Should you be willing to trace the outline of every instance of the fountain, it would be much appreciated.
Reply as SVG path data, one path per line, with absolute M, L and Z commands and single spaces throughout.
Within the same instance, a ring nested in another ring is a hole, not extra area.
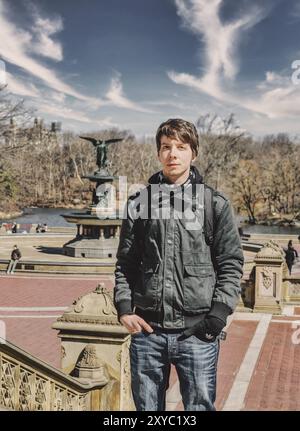
M 115 189 L 112 185 L 112 182 L 119 177 L 110 175 L 107 169 L 107 145 L 117 142 L 122 141 L 122 139 L 112 139 L 103 141 L 88 137 L 84 137 L 80 136 L 80 138 L 87 140 L 95 146 L 97 151 L 97 162 L 98 170 L 94 174 L 81 177 L 88 179 L 95 184 L 92 197 L 92 202 L 89 208 L 86 212 L 76 212 L 66 215 L 62 215 L 68 222 L 77 224 L 77 236 L 63 246 L 63 251 L 65 255 L 76 257 L 95 258 L 115 258 L 119 240 L 120 227 L 122 222 L 116 207 L 116 200 Z

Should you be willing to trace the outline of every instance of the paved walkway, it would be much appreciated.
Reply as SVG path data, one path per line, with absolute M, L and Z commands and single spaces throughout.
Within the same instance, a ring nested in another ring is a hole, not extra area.
M 0 236 L 0 259 L 9 259 L 14 244 L 17 244 L 21 250 L 23 260 L 33 260 L 39 262 L 43 261 L 62 262 L 68 262 L 75 263 L 79 262 L 88 263 L 98 263 L 100 259 L 84 258 L 81 257 L 77 258 L 63 255 L 62 250 L 63 245 L 74 237 L 74 235 L 64 234 L 38 234 L 34 235 L 10 235 Z M 300 274 L 300 244 L 295 243 L 294 246 L 298 252 L 299 256 L 299 260 L 295 264 L 292 270 L 292 274 Z M 252 262 L 256 252 L 244 251 L 245 262 Z M 101 259 L 101 263 L 112 262 L 115 260 L 107 258 L 108 259 Z M 247 271 L 245 271 L 245 275 L 247 275 Z
M 102 276 L 101 280 L 95 276 L 82 277 L 40 276 L 31 277 L 30 275 L 24 276 L 16 275 L 12 276 L 0 275 L 0 321 L 5 323 L 7 339 L 18 346 L 56 367 L 60 367 L 60 341 L 57 336 L 57 331 L 50 329 L 52 325 L 68 306 L 72 304 L 75 299 L 95 289 L 99 282 L 104 282 L 107 288 L 112 288 L 113 284 L 112 277 L 108 276 Z
M 284 316 L 273 316 L 261 313 L 234 313 L 229 322 L 227 340 L 222 342 L 219 356 L 216 410 L 300 410 L 300 307 L 286 307 Z M 64 276 L 12 276 L 0 275 L 0 332 L 6 331 L 7 339 L 25 350 L 56 367 L 60 367 L 60 343 L 55 330 L 51 329 L 52 324 L 75 299 L 84 294 L 93 290 L 101 280 L 109 289 L 113 287 L 113 276 L 68 277 Z M 170 379 L 170 385 L 167 395 L 167 410 L 183 410 L 176 371 L 172 368 Z
M 99 262 L 99 259 L 95 258 L 84 258 L 80 257 L 78 258 L 67 256 L 62 253 L 62 249 L 63 245 L 75 237 L 75 235 L 63 234 L 58 235 L 56 234 L 38 234 L 36 235 L 6 235 L 0 237 L 0 259 L 9 259 L 14 245 L 17 244 L 21 251 L 22 255 L 22 260 L 47 261 L 58 262 L 81 262 L 86 263 Z M 113 259 L 101 259 L 102 264 L 107 261 L 111 262 Z

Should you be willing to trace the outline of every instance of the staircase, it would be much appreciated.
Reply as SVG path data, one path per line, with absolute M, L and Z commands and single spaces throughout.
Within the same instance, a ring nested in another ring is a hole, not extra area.
M 29 411 L 65 411 L 104 410 L 109 409 L 110 398 L 109 394 L 116 391 L 112 390 L 117 383 L 113 378 L 106 381 L 89 381 L 89 379 L 81 379 L 72 377 L 36 358 L 7 341 L 1 343 L 0 339 L 0 410 Z

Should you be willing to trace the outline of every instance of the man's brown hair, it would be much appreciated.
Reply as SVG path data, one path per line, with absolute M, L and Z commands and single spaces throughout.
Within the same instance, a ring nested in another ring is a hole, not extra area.
M 198 155 L 199 145 L 199 139 L 196 127 L 191 123 L 182 119 L 169 119 L 162 123 L 159 127 L 156 134 L 156 138 L 157 152 L 161 151 L 160 150 L 161 144 L 161 137 L 164 135 L 170 138 L 174 138 L 190 145 L 193 152 L 196 156 Z

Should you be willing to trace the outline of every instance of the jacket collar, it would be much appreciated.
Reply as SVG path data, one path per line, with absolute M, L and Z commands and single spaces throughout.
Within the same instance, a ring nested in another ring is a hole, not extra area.
M 189 176 L 185 183 L 181 184 L 183 186 L 187 183 L 192 183 L 192 184 L 196 183 L 201 184 L 203 183 L 203 178 L 196 167 L 195 166 L 191 166 Z M 164 176 L 162 171 L 159 171 L 154 174 L 148 179 L 148 183 L 151 184 L 170 184 L 166 177 Z

